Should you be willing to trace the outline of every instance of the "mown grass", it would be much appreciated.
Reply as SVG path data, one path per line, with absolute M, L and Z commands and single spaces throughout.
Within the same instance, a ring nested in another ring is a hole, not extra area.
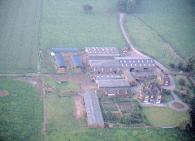
M 20 141 L 24 140 L 29 141 L 41 141 L 42 139 L 41 131 L 42 125 L 42 103 L 39 95 L 37 91 L 30 85 L 23 82 L 14 80 L 6 79 L 0 79 L 0 90 L 4 90 L 8 91 L 9 95 L 4 97 L 0 97 L 0 140 L 5 141 Z
M 142 32 L 145 36 L 141 38 L 142 34 L 138 35 L 131 35 L 131 36 L 136 38 L 140 38 L 141 42 L 145 42 L 145 43 L 136 47 L 138 47 L 142 48 L 141 49 L 145 47 L 150 48 L 151 53 L 152 56 L 153 54 L 152 50 L 156 52 L 156 55 L 160 55 L 160 57 L 158 58 L 164 58 L 167 57 L 166 52 L 162 51 L 163 52 L 155 51 L 154 48 L 156 46 L 156 48 L 161 48 L 163 45 L 161 40 L 157 39 L 156 35 L 151 35 L 151 32 L 155 32 L 161 35 L 163 40 L 164 40 L 170 43 L 177 52 L 177 53 L 185 58 L 189 58 L 190 56 L 194 55 L 195 51 L 194 49 L 195 43 L 195 28 L 194 24 L 195 20 L 195 13 L 194 9 L 195 5 L 194 1 L 190 0 L 168 0 L 164 1 L 160 0 L 142 0 L 137 4 L 137 8 L 134 15 L 140 18 L 144 21 L 145 25 L 145 26 L 149 26 L 151 29 L 146 32 Z M 154 44 L 149 42 L 154 40 L 156 40 L 156 42 L 160 45 L 151 45 Z M 140 26 L 139 24 L 136 28 L 141 31 Z M 132 23 L 129 23 L 130 28 Z M 164 57 L 161 55 L 164 55 L 166 55 Z M 147 42 L 149 44 L 145 44 Z M 150 52 L 145 52 L 149 53 L 150 55 Z M 138 43 L 139 45 L 139 40 Z
M 96 1 L 82 0 L 44 0 L 44 4 L 42 24 L 41 33 L 41 45 L 43 48 L 61 46 L 66 47 L 70 47 L 83 48 L 87 46 L 111 46 L 122 47 L 124 46 L 124 42 L 120 33 L 117 23 L 117 17 L 115 9 L 116 5 L 116 0 L 111 1 L 109 0 L 100 0 Z M 83 10 L 83 5 L 88 4 L 93 5 L 93 12 L 87 15 Z
M 57 95 L 51 94 L 52 95 L 47 95 L 47 99 L 48 119 L 48 132 L 46 136 L 46 140 L 51 141 L 55 140 L 62 141 L 67 140 L 86 141 L 129 141 L 127 140 L 134 141 L 154 141 L 158 140 L 163 141 L 180 141 L 184 140 L 187 141 L 189 140 L 189 136 L 185 133 L 177 129 L 156 129 L 148 128 L 150 129 L 140 128 L 130 128 L 124 129 L 120 128 L 108 129 L 91 129 L 87 127 L 86 126 L 86 121 L 82 121 L 82 122 L 76 120 L 73 114 L 74 112 L 74 97 L 58 97 Z
M 38 40 L 39 34 L 39 25 L 41 9 L 41 0 L 32 0 L 26 1 L 16 0 L 12 1 L 2 0 L 0 2 L 0 26 L 1 24 L 0 33 L 0 73 L 18 73 L 37 72 L 38 66 L 38 46 L 39 38 Z
M 146 107 L 142 109 L 144 110 L 143 111 L 151 125 L 155 126 L 156 127 L 164 126 L 167 127 L 173 127 L 171 126 L 175 127 L 182 126 L 184 124 L 189 122 L 190 116 L 189 118 L 189 113 L 187 112 L 178 112 L 168 108 L 154 107 Z

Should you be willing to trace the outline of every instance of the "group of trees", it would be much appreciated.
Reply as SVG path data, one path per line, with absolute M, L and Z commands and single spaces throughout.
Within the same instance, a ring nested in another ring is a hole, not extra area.
M 192 57 L 188 59 L 186 64 L 185 64 L 181 62 L 180 61 L 177 65 L 173 64 L 170 64 L 170 67 L 174 69 L 178 69 L 183 71 L 186 72 L 192 73 L 195 74 L 195 56 L 192 56 Z
M 136 0 L 118 0 L 117 5 L 117 9 L 118 7 L 119 12 L 130 13 L 132 13 L 135 8 Z

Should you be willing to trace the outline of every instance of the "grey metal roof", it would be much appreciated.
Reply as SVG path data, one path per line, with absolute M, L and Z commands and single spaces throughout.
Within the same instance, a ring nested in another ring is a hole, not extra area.
M 130 87 L 130 85 L 127 80 L 123 79 L 108 79 L 104 80 L 96 80 L 96 84 L 97 83 L 99 88 L 125 88 Z
M 118 61 L 116 60 L 89 60 L 88 62 L 91 68 L 92 67 L 102 67 L 100 68 L 105 67 L 120 67 L 120 65 Z
M 97 80 L 101 80 L 112 79 L 120 79 L 123 77 L 121 75 L 109 74 L 106 75 L 106 74 L 102 75 L 96 75 L 93 77 Z
M 87 113 L 87 118 L 88 126 L 99 127 L 104 127 L 104 121 L 102 115 L 101 109 L 100 108 L 99 101 L 97 95 L 98 94 L 86 92 L 84 95 L 85 108 Z
M 64 57 L 61 55 L 63 54 L 57 53 L 55 55 L 55 62 L 58 68 L 59 67 L 66 67 L 67 65 L 65 63 Z
M 85 47 L 85 52 L 90 56 L 120 56 L 119 50 L 117 48 L 113 47 L 87 47 L 86 49 Z
M 126 57 L 126 59 L 118 57 L 119 58 L 114 58 L 117 59 L 119 62 L 121 67 L 123 68 L 127 68 L 128 66 L 128 68 L 135 67 L 143 67 L 141 68 L 148 67 L 155 67 L 156 66 L 154 60 L 152 59 L 127 59 Z

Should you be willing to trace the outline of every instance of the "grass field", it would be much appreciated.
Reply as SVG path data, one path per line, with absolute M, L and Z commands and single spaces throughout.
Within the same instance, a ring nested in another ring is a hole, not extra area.
M 20 81 L 5 79 L 0 79 L 0 90 L 4 90 L 8 91 L 9 95 L 4 97 L 0 97 L 0 140 L 3 141 L 23 141 L 21 140 L 30 141 L 41 141 L 42 139 L 41 131 L 42 125 L 42 103 L 40 99 L 40 96 L 34 88 L 30 85 Z
M 117 17 L 115 9 L 116 9 L 116 0 L 111 1 L 109 0 L 100 0 L 96 1 L 84 0 L 44 0 L 43 18 L 42 22 L 41 35 L 41 45 L 43 48 L 59 46 L 83 48 L 87 46 L 110 46 L 123 47 L 125 43 L 124 42 L 120 33 L 117 23 Z M 89 14 L 85 14 L 83 10 L 83 5 L 88 4 L 93 5 L 93 12 Z
M 86 122 L 84 121 L 81 122 L 77 121 L 73 115 L 74 103 L 74 98 L 72 97 L 63 97 L 60 98 L 56 95 L 52 94 L 47 96 L 48 121 L 48 135 L 47 133 L 46 138 L 48 141 L 52 141 L 56 140 L 61 141 L 67 140 L 86 141 L 158 141 L 156 140 L 165 141 L 188 141 L 189 139 L 187 134 L 183 132 L 176 129 L 150 129 L 140 128 L 118 129 L 120 128 L 112 129 L 90 129 L 86 127 Z
M 129 35 L 135 46 L 141 51 L 155 58 L 165 65 L 168 65 L 169 63 L 173 63 L 177 60 L 171 56 L 171 54 L 168 49 L 165 48 L 166 44 L 158 35 L 157 33 L 153 31 L 144 24 L 136 17 L 129 15 L 128 18 L 128 27 Z
M 23 0 L 1 0 L 0 3 L 0 26 L 1 24 L 0 33 L 0 43 L 1 41 L 0 50 L 0 73 L 18 73 L 37 72 L 38 62 L 38 53 L 37 51 L 39 39 L 39 24 L 41 11 L 41 0 L 27 0 L 29 1 Z
M 146 53 L 151 55 L 161 61 L 162 63 L 166 64 L 177 60 L 172 60 L 170 54 L 167 49 L 163 49 L 166 47 L 166 43 L 170 43 L 175 50 L 180 55 L 185 58 L 189 58 L 191 56 L 195 54 L 194 45 L 195 47 L 195 25 L 194 27 L 195 18 L 194 9 L 195 3 L 190 0 L 168 0 L 164 1 L 160 0 L 142 0 L 137 4 L 137 8 L 134 14 L 130 16 L 128 20 L 128 24 L 130 35 L 135 42 L 138 48 Z
M 186 112 L 178 112 L 168 108 L 152 107 L 147 107 L 143 108 L 143 111 L 147 118 L 151 125 L 152 123 L 152 125 L 157 127 L 162 126 L 169 127 L 173 126 L 173 127 L 177 126 L 181 126 L 183 123 L 187 123 L 189 120 L 189 114 Z

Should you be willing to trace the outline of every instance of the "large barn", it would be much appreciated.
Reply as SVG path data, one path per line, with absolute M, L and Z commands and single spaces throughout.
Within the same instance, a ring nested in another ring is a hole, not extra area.
M 131 94 L 131 87 L 127 80 L 123 79 L 98 79 L 97 78 L 96 83 L 98 87 L 98 91 L 103 94 L 110 96 L 116 96 L 127 95 Z

